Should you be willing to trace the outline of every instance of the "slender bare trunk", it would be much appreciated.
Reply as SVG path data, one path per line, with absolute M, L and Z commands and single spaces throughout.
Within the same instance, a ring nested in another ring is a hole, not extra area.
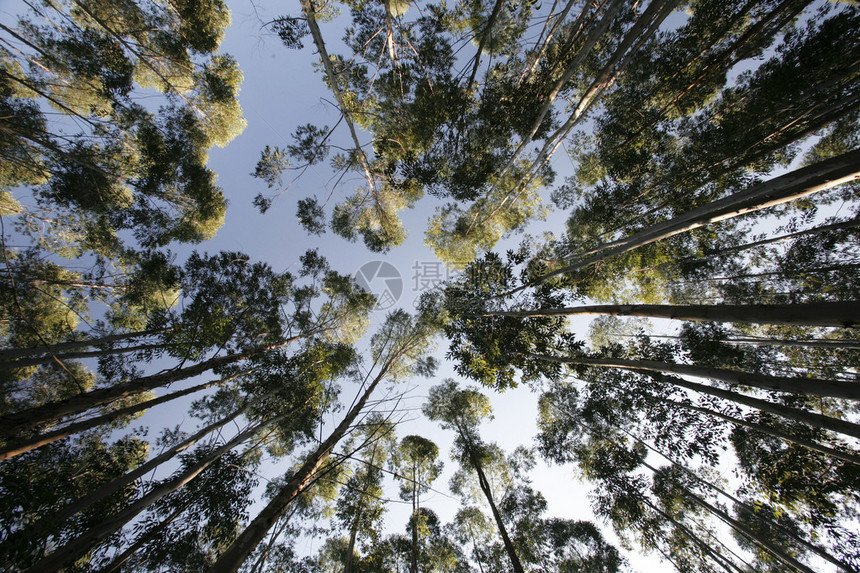
M 718 380 L 730 384 L 744 385 L 762 389 L 815 396 L 843 398 L 853 400 L 860 400 L 860 384 L 849 382 L 840 382 L 822 379 L 786 377 L 745 372 L 720 368 L 698 366 L 647 360 L 613 359 L 603 358 L 570 357 L 566 358 L 540 355 L 528 355 L 534 358 L 551 362 L 625 369 L 635 371 L 646 371 L 684 375 Z
M 706 501 L 682 485 L 681 486 L 683 495 L 722 521 L 727 525 L 762 548 L 791 569 L 805 573 L 815 573 L 810 568 L 788 555 L 777 546 L 771 542 L 749 531 L 746 526 L 734 519 L 724 512 Z M 656 476 L 659 472 L 658 470 L 643 460 L 643 465 L 653 472 Z
M 0 361 L 7 361 L 28 356 L 36 356 L 61 352 L 96 346 L 113 342 L 117 342 L 125 340 L 150 336 L 166 332 L 172 329 L 153 329 L 141 331 L 115 334 L 100 337 L 77 341 L 73 341 L 42 346 L 24 348 L 0 349 Z
M 315 16 L 315 10 L 313 0 L 301 0 L 302 9 L 314 42 L 321 58 L 328 81 L 351 135 L 355 148 L 355 153 L 364 172 L 367 180 L 370 193 L 378 200 L 373 176 L 366 156 L 358 139 L 357 132 L 339 86 L 337 74 L 334 70 Z
M 141 512 L 160 499 L 190 482 L 225 453 L 239 445 L 267 426 L 290 415 L 284 414 L 254 426 L 240 433 L 227 443 L 215 449 L 191 467 L 155 487 L 140 499 L 123 510 L 106 519 L 56 550 L 42 559 L 29 569 L 26 573 L 43 573 L 47 571 L 58 571 L 72 563 L 108 537 L 118 531 Z
M 530 58 L 531 62 L 527 61 L 518 79 L 518 87 L 525 79 L 532 74 L 539 64 L 551 43 L 557 29 L 564 21 L 577 0 L 569 0 L 560 14 L 556 17 L 551 27 L 549 25 L 559 0 L 555 0 L 542 30 L 536 42 L 535 47 L 540 46 L 535 55 Z M 588 10 L 588 4 L 581 11 L 577 19 L 570 27 L 570 36 L 567 42 L 568 46 L 574 38 L 575 39 L 582 27 L 581 24 Z M 546 32 L 546 38 L 542 37 Z
M 693 209 L 675 218 L 652 226 L 625 238 L 606 243 L 595 249 L 576 256 L 576 261 L 545 274 L 534 281 L 504 294 L 510 295 L 551 277 L 580 270 L 613 256 L 634 250 L 642 246 L 702 227 L 708 224 L 732 218 L 798 199 L 860 178 L 860 148 L 780 176 L 724 198 Z
M 848 220 L 820 226 L 805 230 L 751 242 L 740 245 L 733 246 L 706 252 L 702 258 L 710 258 L 730 253 L 748 250 L 762 246 L 783 242 L 802 237 L 815 235 L 826 232 L 837 230 L 849 230 L 860 226 L 860 217 Z M 697 257 L 689 257 L 680 260 L 683 262 L 702 260 Z
M 810 542 L 766 516 L 760 515 L 753 506 L 729 493 L 720 487 L 704 479 L 695 472 L 682 464 L 674 460 L 668 455 L 623 429 L 619 428 L 624 433 L 642 445 L 666 459 L 675 467 L 681 470 L 698 482 L 722 495 L 736 505 L 745 509 L 756 519 L 770 527 L 774 528 L 815 554 L 841 569 L 846 567 L 843 563 L 820 547 Z
M 226 378 L 206 382 L 186 389 L 171 393 L 99 416 L 86 419 L 43 434 L 30 437 L 23 440 L 10 442 L 0 447 L 0 460 L 4 460 L 59 440 L 69 436 L 113 421 L 121 417 L 131 415 L 166 402 L 218 385 L 226 383 L 241 375 L 246 374 L 252 370 L 247 370 L 239 374 Z
M 133 470 L 100 487 L 81 498 L 64 506 L 54 513 L 47 516 L 47 521 L 55 523 L 64 521 L 70 517 L 115 493 L 124 487 L 138 480 L 178 454 L 191 447 L 207 435 L 226 425 L 236 419 L 247 410 L 247 405 L 235 411 L 226 417 L 203 428 L 190 437 L 168 448 L 157 456 Z
M 683 280 L 677 280 L 671 281 L 667 284 L 674 287 L 686 285 L 730 281 L 736 281 L 740 279 L 756 279 L 775 276 L 781 276 L 787 279 L 802 277 L 806 277 L 819 273 L 826 273 L 836 271 L 850 270 L 860 268 L 860 263 L 843 263 L 838 264 L 812 268 L 798 269 L 790 271 L 780 270 L 711 277 Z
M 417 557 L 418 555 L 418 522 L 420 507 L 418 501 L 417 487 L 415 466 L 413 463 L 412 474 L 412 500 L 413 518 L 412 537 L 411 558 L 410 569 L 411 573 L 418 573 Z
M 0 371 L 4 371 L 64 361 L 91 358 L 98 358 L 106 356 L 148 350 L 154 350 L 166 348 L 164 344 L 145 344 L 132 346 L 115 348 L 107 350 L 84 351 L 59 354 L 53 354 L 45 356 L 29 358 L 6 362 L 0 362 Z
M 364 407 L 378 384 L 386 375 L 394 360 L 390 358 L 342 421 L 329 436 L 307 459 L 292 477 L 219 558 L 215 564 L 209 569 L 209 573 L 236 573 L 273 525 L 297 497 L 313 483 L 336 445 L 342 439 Z
M 0 437 L 10 436 L 39 425 L 54 422 L 65 417 L 82 413 L 88 410 L 111 402 L 196 376 L 214 368 L 239 362 L 286 345 L 301 337 L 294 337 L 275 344 L 258 346 L 247 351 L 209 359 L 192 366 L 140 378 L 113 386 L 90 391 L 62 400 L 27 409 L 17 413 L 9 414 L 0 418 Z
M 125 563 L 140 549 L 151 541 L 163 530 L 188 508 L 191 503 L 186 503 L 172 513 L 157 525 L 142 535 L 136 541 L 117 556 L 107 565 L 98 571 L 98 573 L 114 573 L 120 570 Z
M 813 451 L 860 466 L 860 455 L 853 453 L 832 448 L 793 435 L 767 425 L 730 416 L 717 411 L 682 402 L 666 400 L 678 407 L 698 412 L 718 418 L 736 425 L 748 428 L 785 441 L 799 445 Z
M 474 450 L 469 443 L 469 456 L 473 466 L 478 476 L 480 487 L 487 500 L 498 529 L 503 541 L 504 546 L 512 565 L 512 570 L 516 573 L 525 573 L 514 547 L 510 539 L 500 513 L 493 498 L 489 482 L 486 477 L 481 463 L 475 454 Z
M 466 94 L 470 92 L 478 71 L 480 63 L 481 55 L 488 40 L 505 0 L 496 0 L 489 17 L 481 33 L 481 37 L 474 60 L 473 67 L 466 85 Z
M 812 427 L 831 431 L 860 439 L 860 424 L 776 403 L 720 388 L 688 381 L 678 377 L 664 376 L 666 380 L 674 385 L 698 392 L 727 400 L 778 416 L 806 424 Z
M 571 78 L 578 70 L 607 29 L 625 3 L 619 0 L 615 0 L 605 11 L 598 24 L 591 29 L 583 45 L 547 96 L 526 136 L 515 149 L 503 172 L 504 173 L 511 167 L 527 145 L 531 142 L 558 95 Z M 584 7 L 577 21 L 572 29 L 571 34 L 577 34 L 576 24 L 581 24 L 580 19 L 584 18 L 588 7 Z
M 519 318 L 576 315 L 597 315 L 630 316 L 661 318 L 691 321 L 704 321 L 832 327 L 856 327 L 860 322 L 860 301 L 787 304 L 728 305 L 596 305 L 517 311 L 500 311 L 474 315 L 478 317 L 491 317 L 495 316 Z
M 744 344 L 760 346 L 780 346 L 833 349 L 860 349 L 860 340 L 856 341 L 846 340 L 798 340 L 776 339 L 765 339 L 750 337 L 733 337 L 725 340 L 726 343 L 740 344 Z
M 682 533 L 696 545 L 700 547 L 707 555 L 711 556 L 714 561 L 729 573 L 747 573 L 732 561 L 718 552 L 712 547 L 701 539 L 701 537 L 682 524 L 649 501 L 644 495 L 641 499 L 658 514 L 671 523 Z

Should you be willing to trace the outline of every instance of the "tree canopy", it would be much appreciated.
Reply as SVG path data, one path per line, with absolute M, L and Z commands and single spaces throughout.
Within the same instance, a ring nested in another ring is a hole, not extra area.
M 682 571 L 860 571 L 860 45 L 858 4 L 823 0 L 584 0 L 524 1 L 303 0 L 292 7 L 255 1 L 251 17 L 221 0 L 39 0 L 0 16 L 0 571 L 147 571 L 358 573 L 504 571 L 613 573 L 637 569 L 644 554 Z M 305 71 L 317 75 L 315 115 L 281 93 L 277 112 L 239 103 L 244 80 L 249 103 L 268 87 L 259 71 L 289 83 Z M 564 491 L 543 479 L 554 465 L 566 471 Z M 250 25 L 258 36 L 256 57 L 237 31 Z M 218 233 L 239 227 L 256 231 L 252 243 Z M 496 408 L 506 393 L 521 402 L 513 414 Z M 261 64 L 263 50 L 291 66 Z M 564 496 L 575 499 L 575 509 L 558 510 Z M 293 122 L 280 137 L 281 117 Z M 414 272 L 410 298 L 403 283 Z

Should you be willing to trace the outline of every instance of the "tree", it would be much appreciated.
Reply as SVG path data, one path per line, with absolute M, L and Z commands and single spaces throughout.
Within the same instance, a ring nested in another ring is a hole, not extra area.
M 417 435 L 408 435 L 401 440 L 393 457 L 392 462 L 396 477 L 400 478 L 400 494 L 401 498 L 412 503 L 412 515 L 411 519 L 412 541 L 410 560 L 410 569 L 412 573 L 417 573 L 418 569 L 419 539 L 418 535 L 422 522 L 423 511 L 420 502 L 420 496 L 428 491 L 432 483 L 442 471 L 443 463 L 437 460 L 438 456 L 438 448 L 432 441 Z
M 397 380 L 410 372 L 425 350 L 429 337 L 433 334 L 434 326 L 429 317 L 420 317 L 416 321 L 403 312 L 396 312 L 388 316 L 383 327 L 372 339 L 373 353 L 378 370 L 342 421 L 305 461 L 264 509 L 259 513 L 212 567 L 210 571 L 237 571 L 242 564 L 276 521 L 303 490 L 317 479 L 332 451 L 352 426 L 377 386 L 385 378 Z
M 490 406 L 487 397 L 472 389 L 460 389 L 454 380 L 448 379 L 442 384 L 432 388 L 429 399 L 423 410 L 424 414 L 432 420 L 439 421 L 444 429 L 453 429 L 457 434 L 454 453 L 466 471 L 475 472 L 480 490 L 489 506 L 503 543 L 505 551 L 514 571 L 522 573 L 524 569 L 513 545 L 494 497 L 493 485 L 487 477 L 486 466 L 499 461 L 498 449 L 481 441 L 478 431 L 478 426 L 482 420 L 490 416 Z
M 371 414 L 363 422 L 344 447 L 349 451 L 361 451 L 363 454 L 353 474 L 347 479 L 336 502 L 336 516 L 338 523 L 349 533 L 349 541 L 345 550 L 344 573 L 353 572 L 356 550 L 356 541 L 360 537 L 362 547 L 373 546 L 378 540 L 380 526 L 385 509 L 382 497 L 383 493 L 382 486 L 383 468 L 393 449 L 395 441 L 394 426 L 380 415 Z M 355 441 L 361 442 L 356 447 Z

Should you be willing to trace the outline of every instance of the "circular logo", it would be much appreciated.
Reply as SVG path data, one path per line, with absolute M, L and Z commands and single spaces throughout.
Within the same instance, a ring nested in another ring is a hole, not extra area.
M 358 285 L 376 298 L 375 310 L 385 310 L 395 305 L 403 293 L 403 279 L 395 266 L 385 261 L 372 261 L 364 264 L 357 270 L 354 277 Z

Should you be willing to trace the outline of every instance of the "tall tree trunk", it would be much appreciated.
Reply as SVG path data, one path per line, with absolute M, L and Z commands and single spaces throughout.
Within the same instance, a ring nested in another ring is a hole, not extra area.
M 378 199 L 374 180 L 366 156 L 358 139 L 357 132 L 339 86 L 337 75 L 334 70 L 315 16 L 314 0 L 301 0 L 301 6 L 314 42 L 321 58 L 329 85 L 334 95 L 351 135 L 355 148 L 355 153 L 364 172 L 368 183 L 369 190 L 377 201 Z
M 346 557 L 346 561 L 344 569 L 344 573 L 352 573 L 354 557 L 353 559 L 355 543 L 357 538 L 358 523 L 363 509 L 360 505 L 353 523 L 353 526 L 350 531 L 350 535 L 348 545 Z
M 550 25 L 558 0 L 555 0 L 553 5 L 536 42 L 535 47 L 540 46 L 535 55 L 527 60 L 518 79 L 517 86 L 519 87 L 526 78 L 533 74 L 546 52 L 559 26 L 563 23 L 576 0 L 568 0 L 562 12 L 554 18 L 554 22 L 550 28 Z M 568 46 L 577 37 L 582 28 L 582 23 L 588 11 L 589 5 L 595 3 L 593 0 L 584 6 L 576 20 L 570 27 L 569 39 L 565 42 Z M 545 32 L 547 38 L 542 38 Z
M 674 460 L 667 454 L 661 451 L 622 428 L 618 428 L 624 433 L 639 443 L 667 460 L 675 467 L 683 471 L 699 483 L 714 490 L 738 506 L 742 507 L 758 520 L 768 526 L 778 530 L 815 554 L 841 569 L 847 568 L 843 563 L 820 547 L 803 538 L 769 518 L 758 514 L 753 506 L 729 493 L 720 487 L 704 479 L 695 472 L 682 464 Z
M 860 439 L 860 424 L 772 402 L 724 389 L 692 382 L 674 376 L 661 376 L 664 380 L 676 386 L 686 388 L 700 393 L 717 397 L 750 407 L 765 412 L 788 419 L 803 423 L 815 428 L 828 430 Z
M 853 453 L 832 448 L 793 435 L 767 425 L 733 417 L 717 411 L 682 402 L 666 400 L 678 407 L 698 412 L 718 418 L 736 425 L 748 428 L 762 433 L 806 448 L 810 450 L 860 466 L 860 455 Z
M 692 321 L 704 321 L 834 327 L 854 327 L 860 324 L 860 301 L 849 301 L 845 302 L 828 302 L 788 304 L 736 305 L 652 305 L 645 304 L 631 305 L 592 305 L 519 311 L 500 311 L 471 315 L 477 317 L 491 317 L 495 316 L 520 318 L 594 314 L 601 315 L 650 317 Z
M 466 94 L 470 92 L 479 68 L 481 55 L 497 19 L 505 0 L 496 0 L 489 17 L 481 33 L 482 34 L 477 48 L 477 52 L 474 58 L 474 63 L 468 80 L 466 84 Z
M 210 569 L 209 573 L 236 573 L 247 558 L 264 537 L 272 526 L 296 498 L 316 480 L 318 474 L 336 445 L 342 439 L 364 407 L 378 384 L 385 376 L 396 358 L 389 358 L 381 370 L 338 426 L 334 430 L 307 459 L 291 478 L 237 538 Z
M 207 435 L 235 420 L 247 410 L 248 406 L 246 405 L 224 418 L 205 427 L 188 438 L 168 448 L 160 454 L 137 468 L 125 474 L 102 486 L 79 499 L 64 506 L 54 513 L 46 516 L 47 522 L 55 523 L 64 521 L 72 516 L 101 501 L 144 476 L 175 456 L 191 447 Z
M 678 0 L 653 0 L 628 31 L 608 61 L 598 73 L 587 90 L 581 97 L 567 121 L 548 138 L 534 160 L 533 165 L 537 165 L 537 169 L 532 170 L 533 177 L 547 163 L 563 140 L 584 117 L 592 105 L 626 67 L 633 55 L 657 30 L 659 26 L 671 13 L 678 4 Z
M 417 557 L 418 551 L 418 528 L 419 506 L 417 499 L 417 489 L 415 465 L 413 463 L 412 480 L 412 496 L 413 522 L 412 533 L 411 564 L 410 573 L 418 573 Z
M 659 25 L 671 12 L 680 0 L 653 0 L 631 28 L 603 68 L 597 75 L 588 89 L 581 98 L 573 113 L 566 123 L 548 138 L 532 163 L 530 175 L 526 177 L 484 218 L 480 220 L 480 209 L 476 212 L 464 234 L 468 236 L 472 229 L 491 217 L 504 206 L 513 204 L 548 162 L 566 136 L 584 117 L 591 106 L 624 68 L 631 57 L 644 41 L 654 33 Z M 517 159 L 516 150 L 502 172 L 502 176 Z M 530 138 L 526 138 L 518 147 L 518 152 L 523 149 Z
M 478 458 L 470 441 L 466 440 L 470 460 L 478 476 L 479 481 L 479 485 L 486 498 L 489 505 L 504 545 L 507 554 L 511 562 L 514 573 L 525 573 L 521 564 L 515 549 L 510 539 L 500 513 L 493 498 L 490 485 L 483 470 L 482 464 Z
M 622 239 L 606 243 L 595 249 L 578 255 L 577 261 L 545 274 L 534 281 L 504 294 L 508 296 L 551 277 L 580 270 L 613 256 L 634 250 L 642 246 L 702 227 L 708 224 L 732 218 L 795 200 L 860 178 L 860 148 L 780 176 L 724 198 L 693 209 L 668 221 L 656 224 Z
M 17 360 L 0 362 L 0 371 L 5 371 L 69 360 L 73 360 L 89 358 L 98 358 L 110 355 L 134 352 L 145 350 L 153 350 L 166 348 L 164 344 L 143 344 L 133 346 L 123 347 L 106 350 L 84 351 L 50 355 Z
M 133 543 L 107 565 L 98 571 L 98 573 L 115 573 L 121 570 L 124 564 L 140 549 L 150 542 L 164 529 L 171 523 L 189 507 L 190 502 L 184 504 L 173 512 L 157 525 L 142 535 Z
M 764 271 L 756 273 L 749 273 L 683 280 L 674 280 L 669 282 L 668 286 L 674 287 L 683 285 L 709 283 L 725 281 L 736 281 L 740 279 L 755 279 L 776 276 L 781 276 L 787 279 L 795 278 L 793 279 L 808 277 L 813 274 L 856 269 L 860 267 L 860 263 L 842 263 L 821 267 L 798 269 L 790 271 L 781 270 L 771 271 Z
M 745 344 L 759 346 L 780 346 L 833 349 L 860 349 L 860 340 L 855 341 L 847 340 L 829 340 L 825 339 L 813 340 L 768 339 L 751 337 L 733 337 L 725 339 L 725 342 L 735 344 Z
M 860 349 L 860 340 L 855 341 L 846 339 L 819 339 L 813 340 L 791 339 L 782 339 L 746 336 L 732 336 L 722 340 L 722 342 L 733 344 L 743 344 L 757 346 L 780 346 L 814 348 L 833 349 Z M 675 335 L 663 335 L 649 334 L 648 337 L 653 339 L 680 340 L 682 337 Z M 625 338 L 636 338 L 640 335 L 627 334 L 615 332 L 610 336 Z
M 815 227 L 805 230 L 751 242 L 739 245 L 728 247 L 706 252 L 700 257 L 688 257 L 680 260 L 683 262 L 689 262 L 724 255 L 730 253 L 748 250 L 762 246 L 788 241 L 797 238 L 814 235 L 835 230 L 846 230 L 853 229 L 860 226 L 860 217 L 840 222 Z
M 748 528 L 721 510 L 712 505 L 682 485 L 678 484 L 683 491 L 683 495 L 739 533 L 757 544 L 781 562 L 794 570 L 806 573 L 814 573 L 810 568 L 788 555 L 778 547 L 771 542 L 749 531 Z M 661 472 L 643 460 L 642 464 L 656 475 Z
M 562 75 L 547 96 L 526 136 L 515 149 L 505 167 L 503 174 L 511 167 L 527 145 L 531 142 L 558 95 L 574 74 L 578 71 L 585 59 L 606 31 L 618 13 L 625 4 L 621 1 L 615 0 L 608 6 L 597 25 L 590 30 L 585 42 Z M 581 24 L 581 20 L 587 12 L 587 7 L 584 7 L 570 34 L 578 34 L 577 24 Z
M 214 368 L 231 364 L 254 357 L 267 351 L 285 346 L 291 342 L 300 338 L 298 335 L 275 344 L 258 346 L 246 351 L 220 357 L 211 358 L 195 365 L 145 377 L 83 393 L 66 399 L 42 405 L 4 416 L 0 420 L 0 437 L 8 437 L 43 424 L 54 422 L 64 417 L 82 413 L 88 410 L 111 402 L 196 376 Z
M 699 547 L 719 565 L 729 573 L 747 573 L 732 561 L 718 552 L 718 551 L 702 540 L 698 535 L 656 506 L 643 496 L 643 501 L 654 511 L 673 525 L 690 540 Z
M 717 380 L 730 384 L 744 385 L 762 389 L 814 396 L 843 398 L 853 400 L 860 400 L 860 383 L 841 382 L 822 379 L 786 377 L 752 373 L 719 368 L 679 364 L 647 360 L 640 360 L 573 357 L 565 358 L 531 354 L 530 356 L 539 360 L 560 363 L 617 368 L 635 371 L 648 371 L 692 376 Z
M 286 418 L 290 414 L 284 414 L 256 425 L 240 433 L 227 443 L 215 449 L 190 468 L 158 485 L 141 498 L 123 510 L 106 519 L 54 551 L 32 566 L 26 573 L 43 573 L 47 571 L 57 571 L 71 564 L 108 537 L 118 531 L 141 512 L 160 499 L 190 482 L 225 453 L 239 445 L 264 428 L 279 420 Z
M 0 361 L 5 361 L 28 356 L 36 356 L 85 348 L 96 346 L 103 344 L 148 336 L 168 332 L 170 328 L 164 329 L 155 329 L 126 333 L 113 334 L 97 338 L 38 346 L 34 347 L 5 349 L 0 350 Z
M 134 414 L 155 406 L 208 388 L 214 385 L 224 384 L 253 370 L 249 369 L 237 375 L 221 379 L 209 381 L 186 389 L 171 393 L 99 416 L 86 419 L 43 434 L 37 435 L 18 441 L 13 441 L 0 446 L 0 460 L 4 460 L 59 440 L 69 436 L 113 421 L 121 417 Z

